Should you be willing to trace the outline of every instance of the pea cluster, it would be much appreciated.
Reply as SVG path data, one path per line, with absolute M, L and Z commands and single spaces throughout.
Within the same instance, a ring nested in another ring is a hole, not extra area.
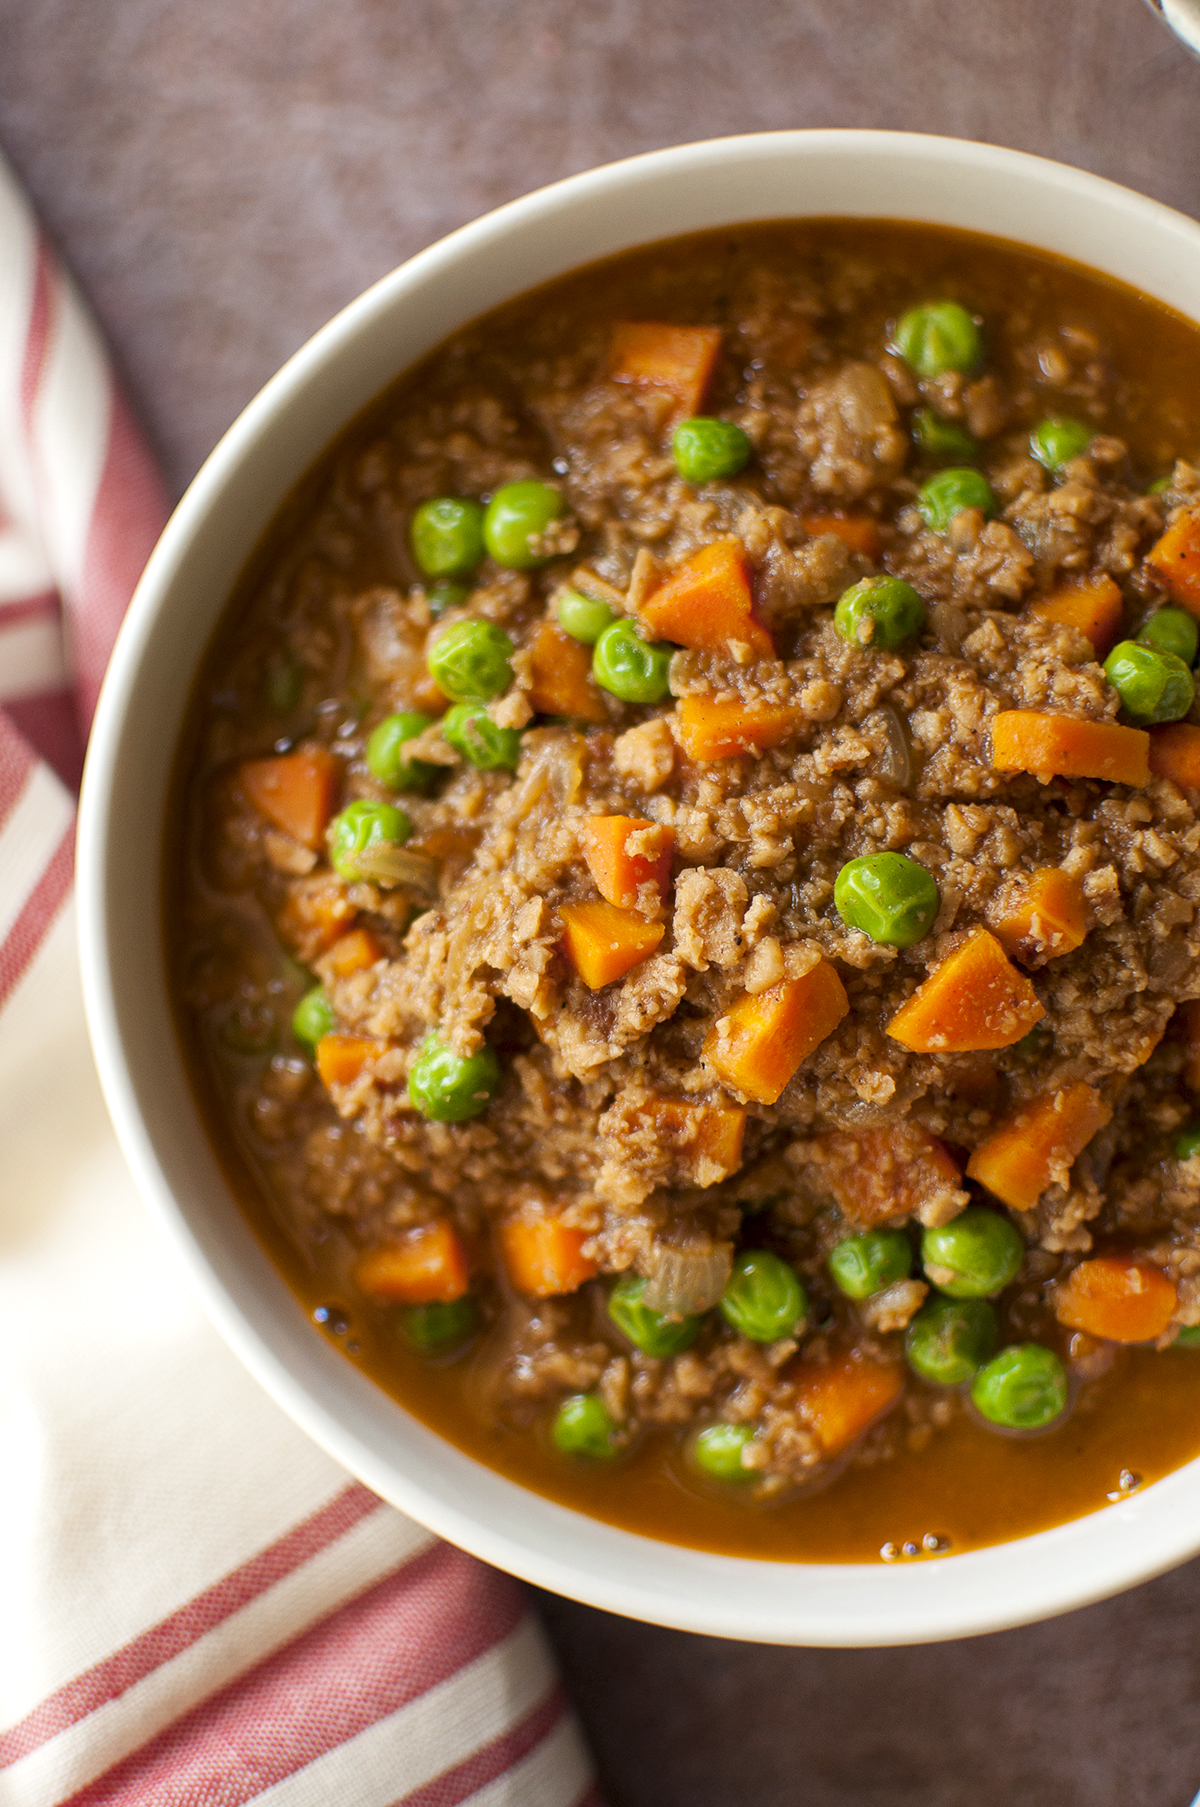
M 994 1354 L 998 1336 L 997 1318 L 990 1300 L 1015 1278 L 1025 1253 L 1022 1237 L 1008 1218 L 986 1207 L 970 1207 L 948 1225 L 924 1230 L 919 1249 L 923 1272 L 936 1293 L 911 1320 L 904 1347 L 909 1365 L 923 1380 L 940 1387 L 971 1386 L 971 1398 L 978 1411 L 992 1423 L 1010 1428 L 1035 1429 L 1056 1419 L 1067 1405 L 1067 1381 L 1064 1366 L 1053 1350 L 1036 1343 L 1013 1344 Z M 850 1237 L 837 1244 L 828 1257 L 829 1272 L 841 1291 L 856 1302 L 867 1299 L 911 1274 L 914 1253 L 908 1235 L 900 1230 L 879 1230 Z

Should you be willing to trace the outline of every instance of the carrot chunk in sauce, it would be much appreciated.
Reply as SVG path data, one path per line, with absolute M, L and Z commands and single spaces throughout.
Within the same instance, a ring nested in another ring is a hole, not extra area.
M 1116 582 L 1104 572 L 1069 580 L 1032 605 L 1033 615 L 1058 624 L 1073 627 L 1090 642 L 1097 657 L 1103 659 L 1120 635 L 1123 610 L 1122 592 Z
M 912 1216 L 926 1222 L 937 1222 L 954 1215 L 965 1201 L 959 1167 L 944 1144 L 918 1123 L 908 1121 L 892 1126 L 826 1133 L 815 1145 L 822 1179 L 845 1216 L 856 1224 L 868 1226 Z
M 590 650 L 552 621 L 546 620 L 539 627 L 530 646 L 531 685 L 527 694 L 530 705 L 539 713 L 572 718 L 599 725 L 607 720 L 606 710 L 592 677 Z
M 997 939 L 986 930 L 976 928 L 930 975 L 887 1024 L 887 1034 L 912 1051 L 920 1053 L 949 1053 L 1004 1048 L 1020 1040 L 1045 1014 L 1029 980 L 1012 965 Z
M 368 1252 L 358 1263 L 354 1274 L 361 1289 L 378 1300 L 408 1305 L 450 1303 L 464 1296 L 469 1288 L 469 1265 L 463 1245 L 453 1225 L 443 1218 L 407 1232 L 400 1240 Z
M 716 700 L 700 697 L 686 697 L 679 702 L 675 715 L 677 738 L 685 753 L 695 761 L 711 761 L 776 746 L 799 727 L 800 718 L 795 708 L 760 701 Z
M 315 850 L 321 847 L 326 826 L 333 812 L 340 769 L 338 758 L 321 748 L 274 758 L 244 761 L 239 769 L 240 784 L 252 803 L 277 826 L 301 844 Z
M 1054 1310 L 1060 1323 L 1098 1338 L 1121 1343 L 1136 1343 L 1154 1340 L 1165 1331 L 1177 1308 L 1177 1288 L 1160 1269 L 1130 1256 L 1105 1256 L 1083 1261 L 1055 1291 Z
M 664 924 L 647 922 L 637 911 L 618 908 L 610 903 L 601 901 L 562 905 L 559 912 L 563 925 L 562 946 L 573 968 L 590 990 L 598 990 L 622 977 L 654 951 L 665 934 Z
M 382 957 L 383 950 L 377 938 L 369 930 L 358 928 L 339 938 L 330 949 L 327 957 L 329 966 L 335 978 L 347 978 L 360 971 L 368 969 Z
M 582 824 L 578 834 L 588 869 L 604 900 L 624 910 L 636 907 L 642 885 L 653 885 L 661 902 L 669 890 L 674 834 L 671 829 L 646 820 L 621 816 L 593 816 Z
M 1097 1091 L 1082 1082 L 1045 1092 L 1001 1122 L 970 1156 L 966 1172 L 1014 1210 L 1032 1210 L 1043 1192 L 1054 1182 L 1065 1183 L 1072 1163 L 1097 1133 L 1112 1119 L 1112 1109 Z
M 316 1046 L 316 1065 L 319 1076 L 326 1087 L 351 1085 L 359 1076 L 365 1063 L 380 1050 L 380 1044 L 368 1038 L 335 1032 L 322 1037 Z
M 904 1389 L 903 1369 L 897 1364 L 881 1364 L 859 1359 L 850 1353 L 826 1362 L 801 1361 L 786 1371 L 786 1377 L 793 1387 L 801 1416 L 818 1441 L 825 1456 L 834 1457 L 856 1440 L 867 1428 L 895 1404 Z
M 718 328 L 683 326 L 650 322 L 619 322 L 614 328 L 610 347 L 609 372 L 616 382 L 661 387 L 677 396 L 681 412 L 689 416 L 698 413 L 720 348 L 721 334 Z
M 725 1084 L 748 1097 L 767 1104 L 775 1103 L 804 1059 L 835 1029 L 850 1008 L 842 981 L 832 963 L 820 956 L 804 975 L 785 980 L 761 993 L 744 995 L 724 1017 L 720 1017 L 704 1042 L 703 1057 Z
M 502 1253 L 511 1282 L 517 1291 L 533 1297 L 547 1297 L 572 1293 L 597 1273 L 596 1263 L 582 1252 L 587 1233 L 565 1225 L 557 1216 L 510 1217 L 500 1225 L 498 1233 Z
M 814 538 L 831 535 L 841 539 L 848 549 L 873 560 L 878 559 L 882 550 L 882 539 L 879 526 L 873 517 L 864 515 L 809 514 L 802 517 L 802 524 L 809 535 Z
M 1037 870 L 1009 896 L 992 928 L 996 936 L 1010 956 L 1028 963 L 1047 960 L 1074 950 L 1081 945 L 1087 935 L 1087 912 L 1081 885 L 1077 879 L 1059 868 L 1045 867 Z
M 759 657 L 774 657 L 774 647 L 770 634 L 752 615 L 753 600 L 745 555 L 739 541 L 724 538 L 709 545 L 676 568 L 639 606 L 639 618 L 654 637 L 699 650 L 724 650 L 730 640 L 748 643 Z
M 1184 512 L 1170 524 L 1148 554 L 1146 561 L 1158 575 L 1173 601 L 1200 618 L 1200 514 Z
M 1149 759 L 1150 736 L 1146 731 L 1108 722 L 1094 722 L 1034 711 L 1001 711 L 992 721 L 993 766 L 999 770 L 1026 771 L 1044 779 L 1055 776 L 1092 778 L 1141 787 L 1150 781 Z

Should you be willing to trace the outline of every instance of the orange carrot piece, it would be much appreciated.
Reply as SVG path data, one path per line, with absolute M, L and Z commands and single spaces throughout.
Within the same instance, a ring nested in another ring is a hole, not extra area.
M 362 1290 L 380 1301 L 408 1305 L 452 1302 L 464 1296 L 470 1288 L 469 1265 L 464 1247 L 453 1225 L 445 1217 L 408 1231 L 398 1242 L 372 1250 L 358 1262 L 354 1275 Z
M 724 538 L 706 546 L 674 570 L 639 606 L 639 619 L 654 637 L 699 650 L 724 650 L 730 640 L 747 642 L 759 657 L 774 657 L 774 647 L 770 634 L 752 615 L 753 602 L 748 566 L 742 545 L 734 538 Z
M 975 1148 L 968 1161 L 966 1172 L 1014 1210 L 1031 1211 L 1044 1191 L 1053 1183 L 1065 1183 L 1072 1163 L 1097 1133 L 1111 1120 L 1112 1110 L 1099 1093 L 1086 1084 L 1077 1083 L 1042 1093 L 1002 1122 Z
M 822 1177 L 843 1214 L 858 1224 L 871 1225 L 894 1219 L 914 1217 L 941 1195 L 961 1189 L 961 1172 L 946 1146 L 921 1125 L 907 1120 L 893 1126 L 854 1131 L 828 1132 L 818 1140 Z
M 1177 517 L 1167 528 L 1147 556 L 1146 562 L 1156 571 L 1173 601 L 1200 618 L 1200 514 L 1184 513 Z
M 569 717 L 597 724 L 607 721 L 607 713 L 591 674 L 591 650 L 569 635 L 555 621 L 543 620 L 530 644 L 531 684 L 528 694 L 529 703 L 538 713 Z
M 637 905 L 640 886 L 647 884 L 655 886 L 661 902 L 669 890 L 674 836 L 673 830 L 645 820 L 619 816 L 590 817 L 581 825 L 579 835 L 584 857 L 593 880 L 605 901 L 622 909 L 632 909 Z
M 370 1039 L 350 1034 L 332 1033 L 321 1038 L 316 1045 L 316 1063 L 319 1076 L 326 1087 L 350 1085 L 358 1078 L 366 1061 L 380 1050 L 380 1044 Z
M 685 753 L 695 761 L 712 761 L 774 746 L 796 730 L 800 720 L 796 710 L 790 706 L 737 700 L 721 701 L 698 697 L 686 697 L 679 702 L 675 715 L 677 738 Z
M 498 1234 L 505 1265 L 512 1283 L 518 1292 L 535 1297 L 546 1297 L 572 1293 L 597 1273 L 596 1263 L 582 1252 L 587 1238 L 586 1232 L 565 1226 L 558 1217 L 547 1214 L 536 1217 L 513 1217 L 500 1224 Z
M 1054 776 L 1094 778 L 1139 787 L 1149 782 L 1149 735 L 1145 731 L 1107 722 L 1090 722 L 1067 716 L 1022 710 L 997 713 L 992 722 L 993 767 L 1000 770 L 1028 771 L 1043 779 Z
M 618 382 L 664 388 L 676 396 L 685 417 L 698 413 L 720 348 L 721 332 L 715 327 L 691 327 L 649 322 L 618 322 L 613 329 L 608 366 L 612 379 Z
M 378 939 L 367 929 L 358 928 L 340 937 L 329 950 L 328 961 L 334 977 L 341 979 L 349 977 L 374 965 L 384 954 Z
M 1175 1284 L 1159 1269 L 1132 1256 L 1108 1256 L 1086 1260 L 1073 1270 L 1055 1292 L 1054 1309 L 1060 1324 L 1117 1343 L 1140 1343 L 1154 1340 L 1166 1330 L 1178 1304 Z
M 742 1108 L 707 1104 L 697 1104 L 661 1098 L 652 1100 L 639 1108 L 638 1117 L 649 1119 L 664 1142 L 721 1169 L 724 1176 L 733 1173 L 740 1166 L 747 1112 Z M 707 1178 L 699 1183 L 712 1184 L 713 1180 Z
M 821 957 L 800 977 L 787 979 L 757 995 L 745 994 L 727 1015 L 717 1020 L 705 1041 L 702 1056 L 727 1086 L 766 1105 L 775 1103 L 805 1058 L 834 1030 L 850 1009 L 843 983 L 831 962 Z
M 802 517 L 802 524 L 809 535 L 814 538 L 832 534 L 842 540 L 848 549 L 876 561 L 882 550 L 882 539 L 878 523 L 870 516 L 844 516 L 833 514 L 810 514 Z
M 1180 722 L 1156 728 L 1150 733 L 1149 764 L 1151 773 L 1156 776 L 1168 778 L 1181 789 L 1200 789 L 1200 727 Z
M 1097 658 L 1103 659 L 1119 637 L 1122 623 L 1123 600 L 1119 585 L 1106 573 L 1095 573 L 1084 577 L 1071 579 L 1058 586 L 1044 598 L 1034 603 L 1031 611 L 1033 615 L 1057 624 L 1073 627 L 1091 643 Z
M 826 1362 L 802 1361 L 786 1371 L 786 1378 L 792 1383 L 801 1415 L 829 1458 L 845 1449 L 898 1400 L 905 1384 L 900 1364 L 880 1364 L 858 1359 L 850 1352 Z
M 562 946 L 573 967 L 590 989 L 597 990 L 622 977 L 653 952 L 665 934 L 664 924 L 647 922 L 637 911 L 620 909 L 606 901 L 562 905 L 559 912 L 563 923 Z
M 308 962 L 330 947 L 353 921 L 357 913 L 356 907 L 348 900 L 344 883 L 328 872 L 302 881 L 293 888 L 277 918 L 277 927 L 282 939 Z
M 336 757 L 322 748 L 283 756 L 242 762 L 239 772 L 241 786 L 253 804 L 276 825 L 304 845 L 315 850 L 321 847 L 324 832 L 333 810 L 340 765 Z
M 958 1053 L 1007 1047 L 1018 1041 L 1046 1014 L 1027 977 L 1012 965 L 994 935 L 977 927 L 926 979 L 889 1022 L 886 1033 L 917 1053 Z
M 1045 867 L 1036 870 L 1004 907 L 1003 915 L 993 923 L 993 931 L 1007 952 L 1016 959 L 1030 961 L 1058 957 L 1080 946 L 1087 935 L 1087 913 L 1082 888 L 1077 879 L 1059 868 Z

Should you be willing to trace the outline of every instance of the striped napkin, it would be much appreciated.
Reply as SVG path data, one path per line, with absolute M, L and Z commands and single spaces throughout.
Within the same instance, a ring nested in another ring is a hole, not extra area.
M 539 1629 L 515 1583 L 432 1537 L 347 1476 L 273 1407 L 203 1320 L 143 1214 L 106 1119 L 84 1031 L 72 918 L 73 795 L 84 740 L 113 636 L 165 513 L 157 474 L 117 393 L 90 317 L 46 247 L 10 174 L 0 163 L 0 1151 L 0 1799 L 6 1807 L 391 1807 L 597 1807 L 588 1761 Z

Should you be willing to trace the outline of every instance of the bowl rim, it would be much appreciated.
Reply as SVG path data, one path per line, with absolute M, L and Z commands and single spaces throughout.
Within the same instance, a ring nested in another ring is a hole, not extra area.
M 248 1228 L 209 1216 L 212 1170 L 183 1186 L 184 1156 L 200 1159 L 194 1126 L 169 1125 L 154 1115 L 151 1073 L 136 1025 L 165 988 L 165 973 L 121 959 L 120 864 L 129 836 L 138 751 L 155 742 L 153 730 L 133 727 L 171 614 L 207 547 L 209 557 L 239 479 L 280 426 L 330 384 L 336 368 L 461 266 L 483 259 L 506 273 L 525 233 L 568 232 L 575 217 L 633 195 L 696 193 L 710 211 L 750 173 L 805 169 L 835 184 L 839 167 L 898 169 L 935 194 L 943 178 L 975 177 L 998 196 L 1010 189 L 1028 204 L 1032 233 L 1014 242 L 1065 254 L 1034 235 L 1069 202 L 1104 218 L 1117 243 L 1122 223 L 1159 255 L 1157 286 L 1144 289 L 1200 322 L 1200 226 L 1163 205 L 1084 171 L 1000 147 L 919 134 L 826 129 L 734 136 L 650 152 L 571 176 L 497 208 L 419 252 L 353 300 L 285 363 L 230 426 L 191 483 L 151 556 L 121 629 L 100 697 L 83 782 L 77 852 L 80 951 L 89 1031 L 108 1108 L 135 1181 L 219 1332 L 279 1405 L 330 1454 L 381 1496 L 450 1541 L 520 1578 L 602 1609 L 684 1630 L 755 1641 L 845 1647 L 926 1642 L 1008 1628 L 1088 1604 L 1162 1572 L 1200 1550 L 1200 1457 L 1129 1499 L 1058 1527 L 977 1551 L 894 1565 L 763 1562 L 658 1542 L 560 1506 L 487 1469 L 427 1430 L 318 1337 Z M 293 474 L 248 511 L 262 530 L 296 480 Z M 935 222 L 985 230 L 950 193 Z M 930 213 L 854 206 L 859 217 L 930 218 Z M 786 216 L 740 208 L 712 226 Z M 675 236 L 655 229 L 621 241 L 627 248 Z M 513 281 L 503 293 L 515 296 L 550 278 Z M 167 764 L 172 763 L 180 722 L 171 719 Z M 836 209 L 800 209 L 793 217 L 829 217 Z M 591 260 L 573 255 L 561 272 Z M 1195 304 L 1181 305 L 1191 279 Z

